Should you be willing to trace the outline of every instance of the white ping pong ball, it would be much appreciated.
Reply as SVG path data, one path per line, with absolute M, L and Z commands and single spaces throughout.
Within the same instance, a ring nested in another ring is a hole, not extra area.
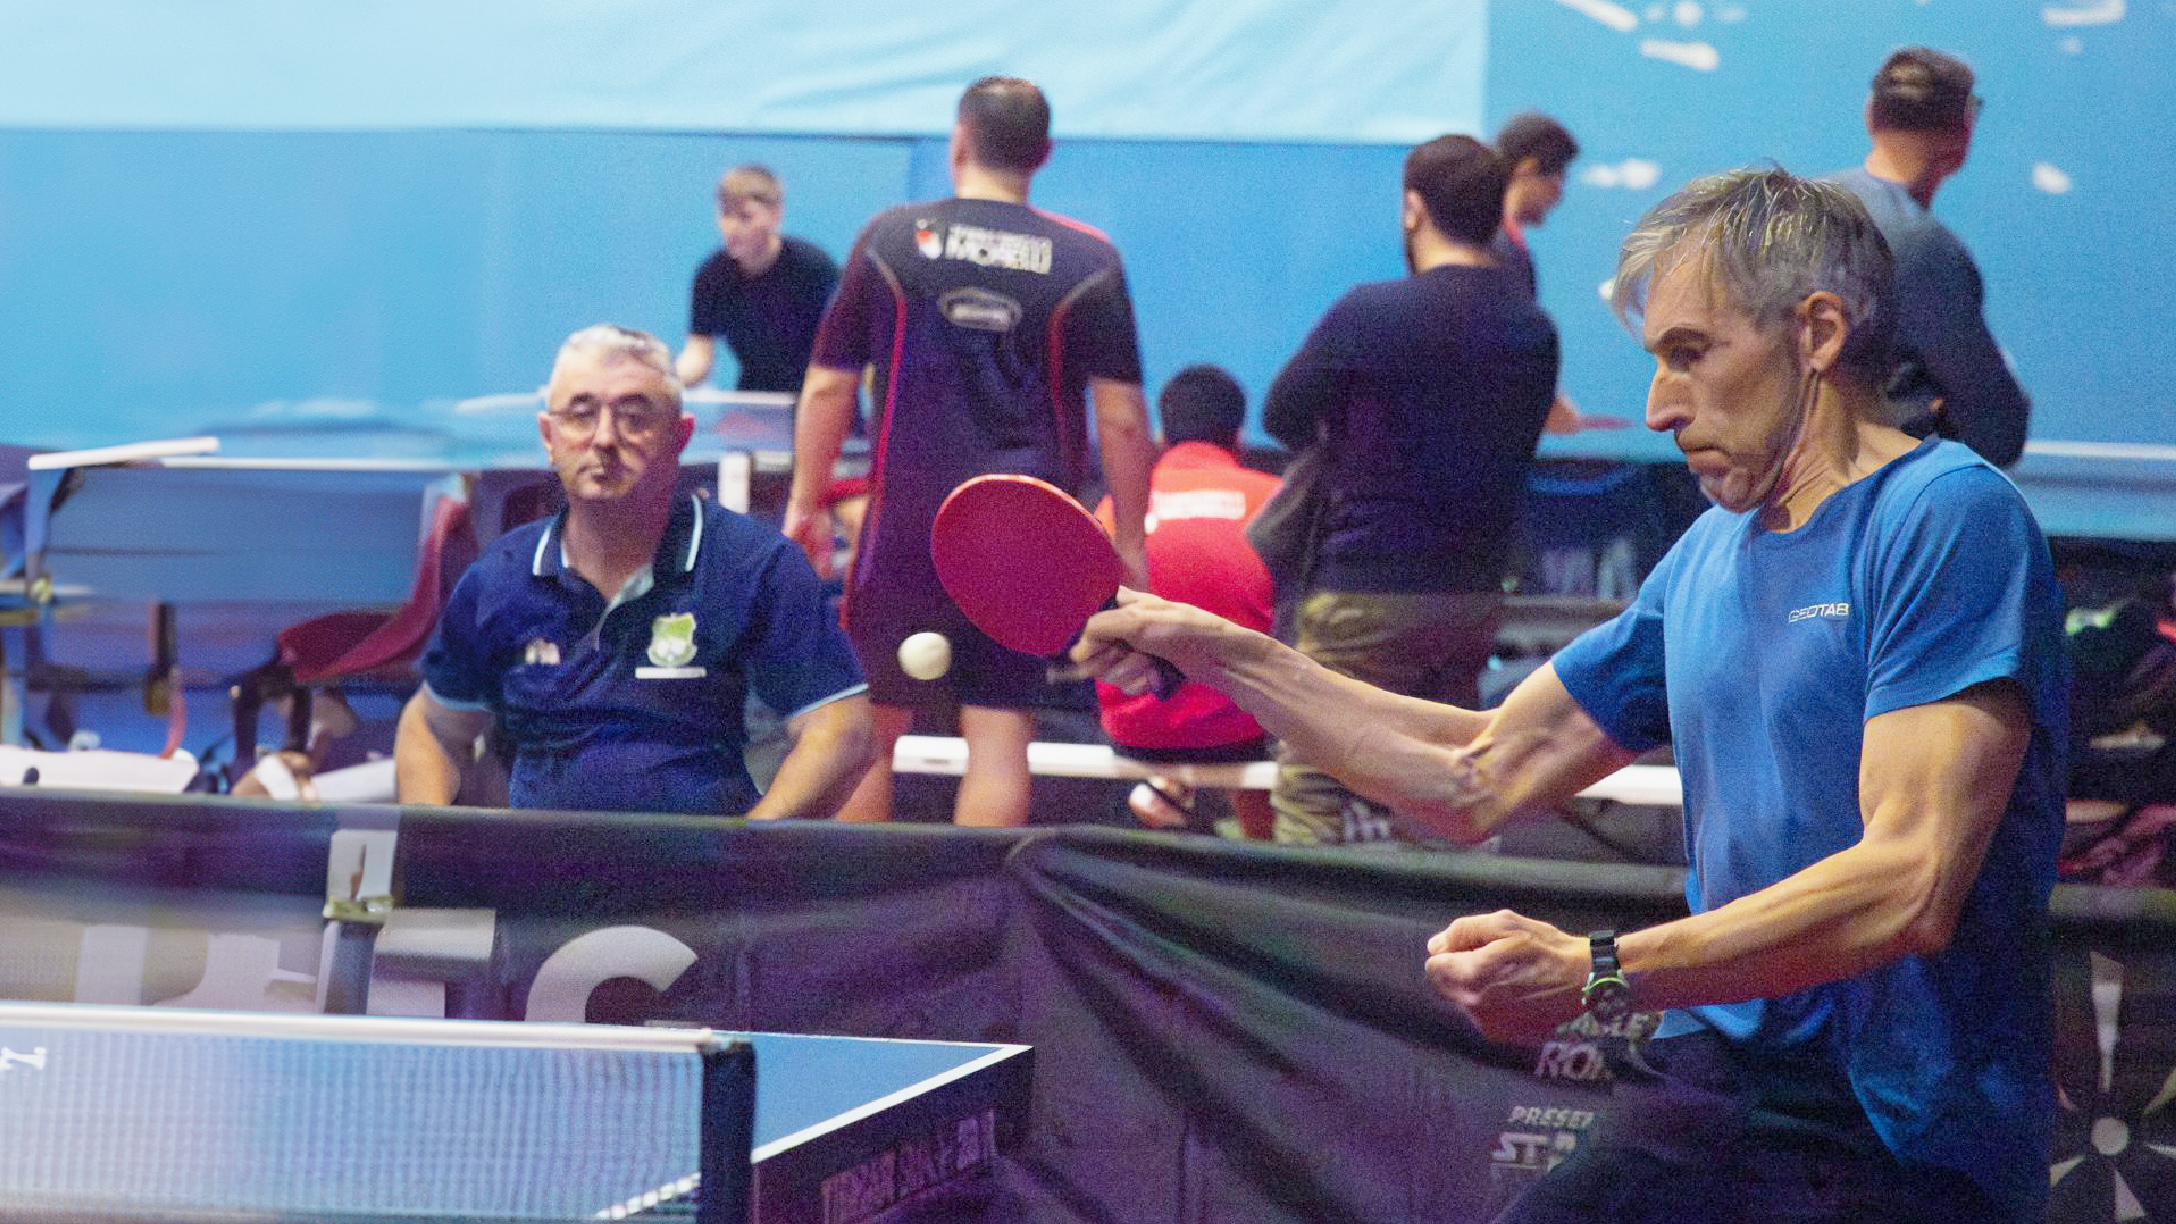
M 898 658 L 901 668 L 908 676 L 920 680 L 934 680 L 946 674 L 951 662 L 951 647 L 948 639 L 941 634 L 929 630 L 909 635 L 899 646 Z

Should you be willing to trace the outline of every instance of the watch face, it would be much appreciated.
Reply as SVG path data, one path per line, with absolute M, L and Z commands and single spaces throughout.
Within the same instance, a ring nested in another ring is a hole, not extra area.
M 1582 991 L 1582 1001 L 1587 1011 L 1599 1019 L 1612 1020 L 1623 1016 L 1630 1011 L 1629 985 L 1623 978 L 1612 976 L 1591 980 Z

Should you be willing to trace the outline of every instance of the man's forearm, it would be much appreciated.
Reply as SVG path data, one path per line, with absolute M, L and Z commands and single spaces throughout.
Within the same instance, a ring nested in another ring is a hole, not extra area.
M 714 362 L 714 343 L 710 336 L 692 334 L 675 364 L 676 373 L 684 387 L 694 387 L 700 384 L 708 377 Z
M 1928 897 L 1921 853 L 1904 845 L 1862 842 L 1763 890 L 1707 912 L 1619 937 L 1620 959 L 1637 984 L 1635 999 L 1642 1011 L 1783 995 L 1871 969 L 1909 953 L 1929 950 L 1916 936 Z
M 451 804 L 459 794 L 465 774 L 463 757 L 439 737 L 431 725 L 423 704 L 425 697 L 419 694 L 403 707 L 397 726 L 395 747 L 396 797 L 401 803 Z
M 825 819 L 835 815 L 855 789 L 874 757 L 874 737 L 867 695 L 858 695 L 837 700 L 808 713 L 794 733 L 794 742 L 761 800 L 746 814 L 750 820 L 766 820 L 793 818 Z
M 1111 498 L 1114 535 L 1121 547 L 1139 544 L 1144 538 L 1144 522 L 1149 498 L 1150 476 L 1155 460 L 1155 444 L 1148 427 L 1145 398 L 1140 386 L 1097 379 L 1092 387 L 1104 480 Z
M 1225 651 L 1226 667 L 1203 680 L 1227 693 L 1300 758 L 1334 776 L 1356 791 L 1459 841 L 1479 841 L 1520 810 L 1572 792 L 1622 763 L 1626 755 L 1595 733 L 1580 737 L 1569 728 L 1522 731 L 1516 718 L 1503 727 L 1495 714 L 1394 694 L 1330 670 L 1269 639 L 1252 635 Z M 1594 756 L 1594 763 L 1566 772 L 1576 750 L 1578 757 Z
M 834 467 L 852 422 L 859 372 L 811 366 L 807 371 L 796 412 L 793 479 L 788 501 L 789 508 L 807 513 L 819 507 L 832 479 Z

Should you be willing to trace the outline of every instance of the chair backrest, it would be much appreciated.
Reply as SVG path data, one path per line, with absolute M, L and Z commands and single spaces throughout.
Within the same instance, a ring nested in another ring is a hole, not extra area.
M 421 652 L 456 581 L 478 554 L 466 499 L 442 495 L 435 504 L 430 525 L 420 548 L 415 578 L 406 601 L 395 612 L 371 625 L 352 614 L 335 614 L 292 626 L 278 635 L 280 656 L 298 683 L 305 684 L 372 671 L 408 661 Z

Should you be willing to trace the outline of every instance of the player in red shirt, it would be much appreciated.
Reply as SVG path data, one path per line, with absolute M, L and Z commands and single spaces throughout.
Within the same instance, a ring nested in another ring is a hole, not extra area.
M 1244 525 L 1279 486 L 1277 477 L 1243 467 L 1236 454 L 1245 414 L 1245 393 L 1229 373 L 1213 365 L 1193 365 L 1179 372 L 1164 387 L 1157 403 L 1162 437 L 1167 448 L 1153 469 L 1146 525 L 1150 586 L 1155 595 L 1200 607 L 1248 628 L 1269 632 L 1273 606 L 1272 578 L 1245 538 Z M 1267 759 L 1269 750 L 1259 724 L 1219 691 L 1189 680 L 1167 698 L 1128 695 L 1106 684 L 1096 686 L 1104 730 L 1120 753 L 1143 760 L 1250 761 Z M 1158 777 L 1135 791 L 1130 807 L 1143 822 L 1166 827 L 1183 826 L 1192 805 L 1185 786 Z M 1273 818 L 1265 791 L 1233 791 L 1232 804 L 1248 836 L 1268 839 Z M 1108 527 L 1112 504 L 1106 498 L 1097 511 Z

